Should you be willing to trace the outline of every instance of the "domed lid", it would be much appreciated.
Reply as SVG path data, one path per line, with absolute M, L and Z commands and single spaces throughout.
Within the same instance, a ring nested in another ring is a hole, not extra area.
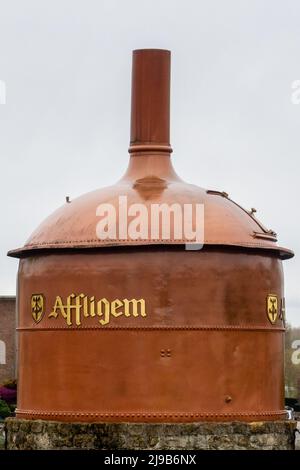
M 203 224 L 202 241 L 204 245 L 241 247 L 249 249 L 261 249 L 275 251 L 281 259 L 291 258 L 294 252 L 276 245 L 277 237 L 275 232 L 267 229 L 256 219 L 254 209 L 247 211 L 230 199 L 227 193 L 214 190 L 207 190 L 184 182 L 178 177 L 173 168 L 170 155 L 172 151 L 169 141 L 170 103 L 170 51 L 149 49 L 133 51 L 131 134 L 129 167 L 123 178 L 115 185 L 94 191 L 67 202 L 44 221 L 31 236 L 23 248 L 10 251 L 9 256 L 22 257 L 46 250 L 61 249 L 97 248 L 111 246 L 150 245 L 172 245 L 191 244 L 191 238 L 183 231 L 178 237 L 178 226 L 175 222 L 177 210 L 191 208 L 191 231 L 195 230 L 196 207 L 201 208 Z M 165 237 L 163 215 L 153 218 L 153 208 L 170 216 L 173 221 Z M 133 237 L 128 229 L 132 220 L 136 229 Z M 179 225 L 184 224 L 179 213 Z

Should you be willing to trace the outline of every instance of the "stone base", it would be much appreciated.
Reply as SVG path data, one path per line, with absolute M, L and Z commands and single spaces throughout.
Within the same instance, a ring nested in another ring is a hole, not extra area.
M 33 421 L 14 418 L 8 418 L 5 425 L 6 429 L 6 446 L 8 450 L 43 449 L 70 449 L 125 450 L 219 450 L 231 449 L 250 450 L 290 450 L 294 449 L 296 421 L 272 421 L 248 423 L 242 422 L 210 423 L 212 422 L 188 423 L 153 424 L 135 423 L 71 423 L 35 420 Z

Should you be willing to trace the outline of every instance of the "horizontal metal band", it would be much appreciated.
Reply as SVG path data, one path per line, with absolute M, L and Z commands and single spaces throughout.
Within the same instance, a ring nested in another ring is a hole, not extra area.
M 143 245 L 176 245 L 197 243 L 186 238 L 174 238 L 164 239 L 160 238 L 158 239 L 140 238 L 136 240 L 126 239 L 126 240 L 119 238 L 99 240 L 99 239 L 94 238 L 92 239 L 66 240 L 57 240 L 25 244 L 20 250 L 31 249 L 35 249 L 35 248 L 62 245 L 67 247 L 71 245 L 87 247 L 92 243 L 95 244 L 95 247 L 105 245 L 114 247 L 117 244 L 121 244 L 121 246 L 127 246 L 131 245 L 136 246 Z M 277 251 L 280 249 L 289 251 L 274 244 L 273 246 L 258 242 L 242 242 L 236 241 L 228 242 L 228 240 L 209 240 L 205 239 L 203 243 L 206 245 L 212 245 L 217 246 L 221 245 L 225 247 L 236 247 L 263 248 L 267 250 L 270 249 Z M 11 250 L 12 253 L 18 250 Z
M 122 413 L 118 412 L 86 412 L 64 411 L 53 411 L 25 410 L 16 409 L 16 413 L 18 417 L 32 415 L 30 416 L 55 417 L 88 418 L 95 418 L 108 419 L 113 418 L 122 419 L 126 418 L 137 419 L 186 419 L 205 418 L 209 419 L 232 418 L 261 418 L 273 416 L 276 417 L 286 417 L 286 412 L 283 410 L 277 411 L 253 412 L 247 411 L 243 412 L 221 413 L 213 413 L 201 411 L 189 412 L 139 412 L 141 413 L 133 412 L 126 412 Z
M 172 153 L 173 151 L 172 147 L 170 145 L 166 144 L 157 144 L 153 143 L 153 144 L 140 144 L 135 145 L 135 144 L 130 145 L 128 151 L 130 153 L 151 152 L 161 152 Z
M 110 248 L 121 247 L 169 246 L 174 247 L 172 246 L 190 245 L 191 241 L 186 239 L 166 240 L 161 239 L 155 240 L 144 239 L 132 240 L 115 239 L 113 240 L 101 240 L 92 238 L 94 239 L 70 240 L 66 240 L 40 241 L 36 243 L 27 243 L 24 247 L 9 251 L 8 256 L 20 258 L 21 257 L 32 251 L 51 249 L 94 249 L 106 247 Z M 217 248 L 220 247 L 224 248 L 253 249 L 258 249 L 278 253 L 281 259 L 287 259 L 293 257 L 294 253 L 290 250 L 276 245 L 271 245 L 272 242 L 266 242 L 262 243 L 258 242 L 241 242 L 235 241 L 229 242 L 225 240 L 204 240 L 204 246 Z M 195 250 L 200 252 L 202 250 Z
M 261 325 L 216 325 L 180 326 L 155 325 L 151 326 L 88 326 L 90 327 L 82 326 L 65 326 L 59 327 L 55 326 L 39 327 L 19 327 L 15 329 L 18 331 L 43 331 L 62 330 L 64 331 L 68 330 L 72 331 L 85 330 L 113 331 L 120 330 L 134 330 L 151 331 L 155 330 L 170 331 L 205 331 L 209 330 L 218 331 L 254 331 L 277 332 L 285 332 L 285 327 L 276 327 Z

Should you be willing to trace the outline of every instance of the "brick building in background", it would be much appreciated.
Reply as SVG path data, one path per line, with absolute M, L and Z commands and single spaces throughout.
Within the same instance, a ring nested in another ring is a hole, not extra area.
M 15 378 L 16 370 L 16 302 L 16 298 L 12 296 L 0 296 L 0 385 L 6 380 Z

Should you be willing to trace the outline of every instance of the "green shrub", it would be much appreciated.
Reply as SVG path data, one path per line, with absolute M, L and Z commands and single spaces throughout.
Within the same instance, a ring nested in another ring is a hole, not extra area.
M 0 417 L 3 418 L 9 417 L 11 415 L 11 411 L 8 405 L 4 400 L 0 400 Z

